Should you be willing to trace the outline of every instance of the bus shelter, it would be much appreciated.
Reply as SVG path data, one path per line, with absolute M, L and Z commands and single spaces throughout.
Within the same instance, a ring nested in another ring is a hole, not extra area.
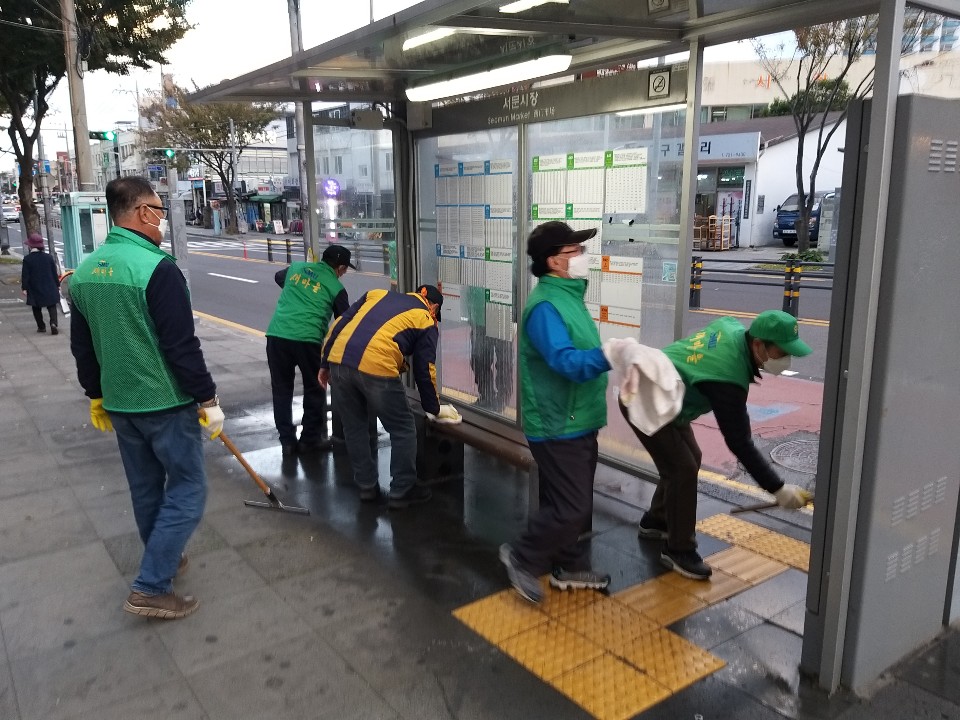
M 587 302 L 603 338 L 632 335 L 646 345 L 661 346 L 682 335 L 688 288 L 685 280 L 695 242 L 694 219 L 704 47 L 863 15 L 878 14 L 873 98 L 851 109 L 838 231 L 846 239 L 838 256 L 825 381 L 802 667 L 825 690 L 862 687 L 960 616 L 960 593 L 956 577 L 960 465 L 950 411 L 960 405 L 960 367 L 954 353 L 919 350 L 915 333 L 924 328 L 953 348 L 959 330 L 917 320 L 917 306 L 960 306 L 955 284 L 932 277 L 957 259 L 957 243 L 946 242 L 947 229 L 959 222 L 956 193 L 957 104 L 898 98 L 900 50 L 908 6 L 904 0 L 524 0 L 507 4 L 478 0 L 428 0 L 341 37 L 194 95 L 193 100 L 299 102 L 307 105 L 305 207 L 318 214 L 327 198 L 338 191 L 340 168 L 317 167 L 312 127 L 321 125 L 377 134 L 393 161 L 381 169 L 392 190 L 395 283 L 403 291 L 425 282 L 441 285 L 445 296 L 439 379 L 443 396 L 457 404 L 468 421 L 505 437 L 520 438 L 515 365 L 517 321 L 531 286 L 523 241 L 536 224 L 555 219 L 600 231 L 587 245 L 592 264 Z M 653 473 L 610 397 L 610 422 L 600 436 L 604 460 L 642 475 Z M 909 7 L 960 17 L 960 0 L 922 0 Z M 901 393 L 925 410 L 929 421 L 894 411 Z M 324 223 L 312 222 L 308 243 L 314 253 L 328 237 Z M 926 371 L 907 376 L 905 346 Z M 319 102 L 342 104 L 348 112 L 312 111 Z M 897 170 L 915 181 L 890 182 L 898 158 Z

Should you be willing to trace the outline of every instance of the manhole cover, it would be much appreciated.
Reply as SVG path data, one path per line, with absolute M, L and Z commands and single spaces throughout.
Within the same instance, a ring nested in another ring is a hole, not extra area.
M 772 460 L 776 463 L 788 469 L 812 475 L 816 475 L 818 456 L 818 440 L 793 440 L 778 445 L 770 453 Z

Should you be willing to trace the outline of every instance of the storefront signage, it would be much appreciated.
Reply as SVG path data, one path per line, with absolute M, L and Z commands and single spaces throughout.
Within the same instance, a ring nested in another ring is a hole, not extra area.
M 752 180 L 748 179 L 744 183 L 744 192 L 743 213 L 742 215 L 743 219 L 749 219 L 750 215 L 752 184 Z
M 698 162 L 721 161 L 734 161 L 742 163 L 754 162 L 758 159 L 760 132 L 700 136 L 699 145 Z M 664 160 L 682 160 L 685 150 L 683 140 L 663 140 L 659 148 L 660 158 Z

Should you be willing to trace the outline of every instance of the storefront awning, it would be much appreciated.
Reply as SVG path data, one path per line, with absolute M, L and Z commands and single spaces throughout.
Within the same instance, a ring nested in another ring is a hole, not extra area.
M 281 201 L 281 194 L 256 194 L 245 199 L 249 202 L 271 203 Z

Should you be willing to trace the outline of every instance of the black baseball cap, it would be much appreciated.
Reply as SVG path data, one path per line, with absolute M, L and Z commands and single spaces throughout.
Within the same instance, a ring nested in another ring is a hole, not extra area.
M 542 224 L 535 228 L 529 235 L 527 245 L 527 254 L 534 259 L 542 259 L 550 256 L 556 248 L 571 245 L 581 244 L 597 234 L 597 228 L 575 231 L 566 223 L 559 221 L 551 221 Z
M 443 306 L 444 297 L 437 287 L 430 285 L 421 285 L 416 289 L 416 294 L 426 298 L 430 302 L 440 306 Z M 439 323 L 441 319 L 439 306 L 436 313 L 436 321 Z
M 351 254 L 350 250 L 340 245 L 332 244 L 325 248 L 322 254 L 322 260 L 326 262 L 333 267 L 337 267 L 346 265 L 355 270 L 356 266 L 351 263 Z

